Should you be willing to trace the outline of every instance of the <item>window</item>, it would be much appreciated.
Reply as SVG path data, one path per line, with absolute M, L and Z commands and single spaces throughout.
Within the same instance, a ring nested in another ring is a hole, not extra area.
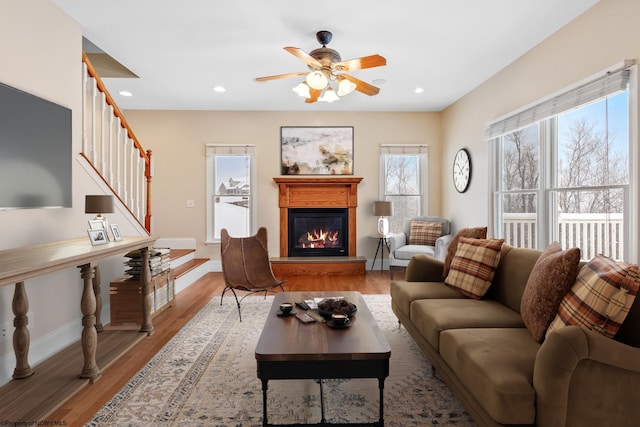
M 631 244 L 625 237 L 630 235 L 630 168 L 634 168 L 631 154 L 629 117 L 632 109 L 629 100 L 630 71 L 628 65 L 488 126 L 487 132 L 492 146 L 494 234 L 505 239 L 505 243 L 520 247 L 543 248 L 552 241 L 559 241 L 564 248 L 580 247 L 583 259 L 589 259 L 598 254 L 603 254 L 618 260 L 629 259 Z
M 391 201 L 393 206 L 393 216 L 389 218 L 390 224 L 390 232 L 400 234 L 405 220 L 412 217 L 421 215 L 427 211 L 426 206 L 427 198 L 424 189 L 428 187 L 426 182 L 427 176 L 427 145 L 380 145 L 380 176 L 381 200 Z
M 247 236 L 253 233 L 255 221 L 255 188 L 253 184 L 255 180 L 255 147 L 251 145 L 219 145 L 207 144 L 206 149 L 206 182 L 207 202 L 206 209 L 207 219 L 206 223 L 207 243 L 219 242 L 221 229 L 226 228 L 232 236 Z

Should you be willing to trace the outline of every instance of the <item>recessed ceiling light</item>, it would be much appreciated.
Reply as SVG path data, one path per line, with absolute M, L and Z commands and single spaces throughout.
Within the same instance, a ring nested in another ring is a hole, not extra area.
M 121 91 L 118 93 L 122 96 L 129 97 L 133 95 L 131 92 L 127 91 L 123 91 L 125 90 Z
M 220 93 L 224 92 L 227 90 L 224 87 L 220 86 L 215 86 L 213 89 L 213 91 Z
M 387 82 L 386 81 L 385 79 L 374 79 L 372 82 L 372 83 L 377 85 L 381 85 Z
M 419 94 L 424 92 L 424 89 L 420 87 L 416 88 L 416 90 L 415 88 L 414 93 Z

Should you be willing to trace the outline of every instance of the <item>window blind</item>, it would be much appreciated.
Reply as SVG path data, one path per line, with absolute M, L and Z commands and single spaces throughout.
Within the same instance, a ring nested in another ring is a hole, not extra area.
M 255 155 L 255 145 L 251 144 L 206 144 L 206 156 L 221 155 Z
M 420 144 L 380 144 L 380 154 L 428 154 L 428 145 Z
M 549 98 L 537 104 L 522 110 L 508 117 L 489 124 L 485 132 L 486 139 L 492 139 L 525 127 L 586 104 L 627 89 L 629 83 L 631 62 L 625 61 L 624 67 L 618 70 L 608 72 L 604 75 L 560 94 Z

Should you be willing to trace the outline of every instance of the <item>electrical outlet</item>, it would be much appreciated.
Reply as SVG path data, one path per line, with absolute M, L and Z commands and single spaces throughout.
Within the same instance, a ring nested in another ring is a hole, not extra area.
M 189 208 L 194 208 L 195 204 L 194 200 L 187 200 L 186 203 L 186 207 Z

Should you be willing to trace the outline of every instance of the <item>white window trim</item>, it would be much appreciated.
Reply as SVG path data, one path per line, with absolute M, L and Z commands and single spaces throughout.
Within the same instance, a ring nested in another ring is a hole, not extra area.
M 425 215 L 429 212 L 428 207 L 428 185 L 424 184 L 428 181 L 428 168 L 429 152 L 427 144 L 380 144 L 379 159 L 379 200 L 386 200 L 385 186 L 386 187 L 384 172 L 385 171 L 384 154 L 417 154 L 422 155 L 420 158 L 420 177 L 419 182 L 420 190 L 420 207 L 421 211 L 419 215 Z

